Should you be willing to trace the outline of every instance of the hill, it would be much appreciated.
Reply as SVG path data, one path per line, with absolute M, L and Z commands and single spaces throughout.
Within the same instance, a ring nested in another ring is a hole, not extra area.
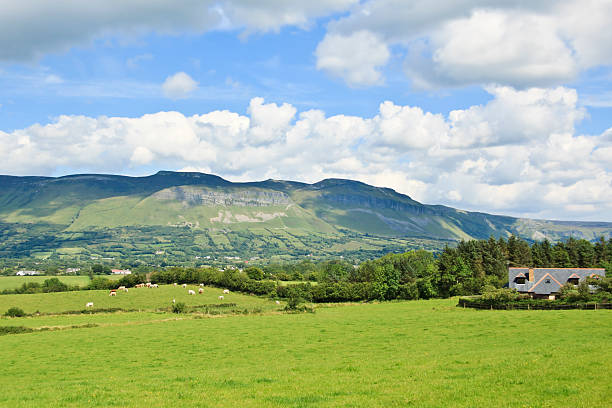
M 592 240 L 600 236 L 612 237 L 612 223 L 568 222 L 524 219 L 460 210 L 444 206 L 422 204 L 389 188 L 376 187 L 352 180 L 328 179 L 312 184 L 274 180 L 258 182 L 234 183 L 210 174 L 162 171 L 146 177 L 89 174 L 58 177 L 28 177 L 0 176 L 0 256 L 7 257 L 132 257 L 183 259 L 208 256 L 255 257 L 287 257 L 345 255 L 360 259 L 385 252 L 419 247 L 436 249 L 460 239 L 478 239 L 516 234 L 527 239 L 562 239 L 570 236 Z

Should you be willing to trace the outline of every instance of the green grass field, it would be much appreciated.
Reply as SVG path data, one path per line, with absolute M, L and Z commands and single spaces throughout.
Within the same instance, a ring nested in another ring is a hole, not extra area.
M 42 313 L 58 313 L 69 311 L 85 309 L 86 302 L 94 302 L 94 308 L 116 308 L 149 311 L 170 307 L 174 298 L 178 302 L 182 302 L 189 306 L 194 306 L 212 304 L 235 303 L 240 308 L 269 310 L 278 309 L 278 305 L 271 301 L 257 297 L 235 293 L 224 294 L 224 299 L 220 300 L 217 296 L 222 295 L 222 289 L 206 287 L 203 294 L 189 295 L 188 290 L 194 290 L 197 294 L 199 286 L 189 284 L 186 289 L 181 286 L 162 285 L 158 288 L 130 288 L 128 292 L 118 291 L 117 296 L 109 297 L 109 291 L 100 290 L 30 294 L 8 295 L 0 295 L 0 313 L 4 313 L 9 307 L 19 307 L 27 313 L 34 313 L 38 311 Z
M 28 282 L 35 282 L 42 284 L 44 280 L 56 277 L 68 285 L 77 285 L 83 287 L 87 285 L 90 281 L 89 276 L 0 276 L 0 290 L 11 289 L 17 288 Z M 101 275 L 101 276 L 111 280 L 119 279 L 123 276 L 117 275 Z
M 154 407 L 406 407 L 609 407 L 612 403 L 609 371 L 612 366 L 612 313 L 608 311 L 480 311 L 455 307 L 456 300 L 441 300 L 322 306 L 313 314 L 291 314 L 271 313 L 280 307 L 272 301 L 230 293 L 236 303 L 270 303 L 269 313 L 206 318 L 199 315 L 146 312 L 0 319 L 0 323 L 32 327 L 95 324 L 100 326 L 0 336 L 0 360 L 4 362 L 0 382 L 0 406 L 15 407 L 48 406 L 52 407 L 109 406 Z M 149 294 L 157 295 L 160 306 L 168 303 L 167 295 L 187 290 L 168 286 L 158 289 L 142 289 L 144 295 L 133 300 L 146 307 L 157 307 Z M 49 307 L 61 301 L 55 298 L 37 303 Z M 131 292 L 110 300 L 125 301 L 138 291 Z M 2 295 L 0 312 L 7 306 Z M 62 308 L 74 307 L 67 300 Z M 216 289 L 205 288 L 214 297 Z

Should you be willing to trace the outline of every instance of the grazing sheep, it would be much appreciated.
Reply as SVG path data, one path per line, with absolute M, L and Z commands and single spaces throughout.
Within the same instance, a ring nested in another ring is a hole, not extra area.
M 174 300 L 173 298 L 172 303 L 174 303 L 175 305 L 176 301 L 175 298 Z
M 200 293 L 198 294 L 202 294 L 204 292 L 203 288 L 199 288 L 198 292 Z
M 150 285 L 150 288 L 157 288 L 160 286 L 157 284 L 154 284 Z
M 194 290 L 189 290 L 188 293 L 190 295 L 195 295 L 196 294 Z
M 116 289 L 118 290 L 124 290 L 125 292 L 126 288 L 125 286 L 121 286 Z
M 93 302 L 89 302 L 86 304 L 86 308 L 91 307 L 95 306 L 94 305 L 94 304 Z
M 223 297 L 225 296 L 222 295 L 218 296 L 219 301 L 220 300 L 223 300 L 225 298 Z
M 185 284 L 183 284 L 182 287 L 185 288 L 188 286 Z
M 146 287 L 150 288 L 152 284 L 150 283 L 152 282 L 147 282 L 146 285 Z
M 276 303 L 278 305 L 280 305 L 280 301 L 277 300 Z
M 111 290 L 109 294 L 109 296 L 116 296 L 117 294 L 117 292 L 113 290 Z
M 174 286 L 178 286 L 177 285 L 176 281 L 175 283 L 173 283 Z
M 128 288 L 126 288 L 123 290 L 127 293 L 128 292 Z
M 227 289 L 224 289 L 223 292 L 224 294 L 228 294 L 231 292 Z

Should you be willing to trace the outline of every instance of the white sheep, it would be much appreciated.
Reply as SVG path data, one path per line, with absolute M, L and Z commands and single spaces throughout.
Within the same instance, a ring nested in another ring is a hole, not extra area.
M 278 305 L 280 305 L 280 301 L 276 300 L 275 304 L 276 303 Z
M 116 289 L 118 290 L 124 290 L 125 292 L 126 288 L 125 286 L 121 286 Z
M 200 293 L 198 294 L 202 294 L 204 292 L 203 288 L 199 288 L 198 292 Z
M 94 304 L 93 302 L 89 302 L 86 304 L 86 308 L 91 307 L 95 306 L 94 305 Z
M 194 290 L 189 290 L 188 293 L 190 295 L 195 295 L 196 294 Z
M 222 295 L 218 296 L 219 301 L 220 300 L 223 300 L 225 298 L 223 297 L 225 296 Z
M 231 292 L 227 289 L 224 289 L 223 292 L 224 294 L 228 294 Z
M 200 283 L 200 286 L 203 287 L 204 285 L 204 283 Z
M 173 283 L 174 286 L 178 286 L 177 285 L 176 281 L 175 283 Z
M 176 301 L 175 298 L 174 300 L 173 298 L 172 303 L 174 303 L 175 305 Z
M 182 284 L 182 287 L 185 288 L 188 286 L 186 284 Z

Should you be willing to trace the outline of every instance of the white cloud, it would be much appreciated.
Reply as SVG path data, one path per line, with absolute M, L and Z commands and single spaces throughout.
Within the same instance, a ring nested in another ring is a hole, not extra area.
M 379 113 L 373 117 L 337 115 L 328 117 L 320 109 L 299 112 L 290 104 L 267 103 L 261 98 L 252 99 L 245 115 L 228 111 L 216 111 L 187 117 L 177 112 L 160 112 L 135 118 L 111 117 L 60 116 L 48 125 L 35 125 L 8 133 L 0 131 L 0 174 L 55 174 L 69 169 L 73 172 L 100 172 L 140 174 L 151 168 L 204 170 L 238 181 L 272 178 L 315 182 L 327 177 L 349 178 L 393 188 L 423 202 L 448 204 L 460 208 L 514 215 L 548 218 L 612 220 L 612 130 L 593 136 L 575 134 L 575 124 L 584 116 L 573 90 L 564 88 L 515 90 L 507 87 L 488 88 L 493 98 L 486 104 L 455 111 L 446 116 L 427 112 L 418 107 L 396 105 L 389 101 L 381 103 Z
M 119 1 L 99 0 L 78 1 L 68 0 L 28 0 L 19 2 L 4 2 L 0 10 L 0 61 L 31 61 L 49 53 L 63 52 L 76 45 L 86 45 L 96 39 L 106 36 L 138 37 L 153 32 L 165 34 L 188 33 L 200 33 L 215 29 L 243 29 L 248 32 L 277 30 L 286 25 L 307 26 L 312 19 L 347 9 L 358 0 L 311 0 L 307 2 L 295 0 L 184 0 L 177 2 L 158 0 L 123 0 Z
M 382 83 L 382 78 L 378 68 L 384 65 L 388 62 L 390 55 L 387 45 L 374 33 L 367 31 L 358 31 L 349 35 L 327 34 L 323 40 L 317 47 L 315 54 L 317 58 L 317 68 L 328 72 L 333 75 L 343 78 L 350 85 L 373 85 Z
M 324 43 L 330 38 L 349 38 L 356 33 L 366 31 L 373 34 L 385 45 L 399 47 L 407 56 L 405 62 L 407 74 L 416 87 L 437 87 L 495 83 L 517 87 L 546 86 L 565 83 L 575 78 L 582 71 L 593 67 L 612 64 L 612 33 L 607 28 L 612 20 L 612 2 L 608 0 L 551 0 L 529 1 L 468 0 L 444 1 L 419 0 L 408 2 L 401 0 L 368 0 L 352 8 L 349 14 L 331 22 Z M 335 65 L 350 64 L 351 56 L 338 53 Z M 341 75 L 348 81 L 351 71 L 338 71 L 335 75 Z
M 184 72 L 179 72 L 171 76 L 167 77 L 162 86 L 163 91 L 166 96 L 173 99 L 185 98 L 192 92 L 197 89 L 198 83 L 189 76 L 189 75 Z
M 47 84 L 59 84 L 64 82 L 60 76 L 53 74 L 48 74 L 44 79 L 44 83 Z

